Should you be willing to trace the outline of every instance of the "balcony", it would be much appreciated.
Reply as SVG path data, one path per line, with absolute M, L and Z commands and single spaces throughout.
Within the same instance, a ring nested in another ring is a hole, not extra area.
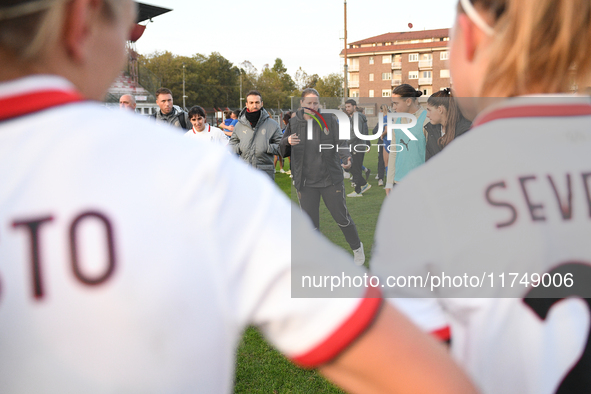
M 392 62 L 392 69 L 401 69 L 402 67 L 402 62 L 398 62 L 394 61 L 396 62 Z
M 348 71 L 351 72 L 359 72 L 359 65 L 349 65 L 348 67 Z
M 402 84 L 402 79 L 392 79 L 392 86 L 398 86 Z
M 419 78 L 419 85 L 432 85 L 432 77 L 430 78 Z
M 348 81 L 348 87 L 351 88 L 359 88 L 359 81 Z
M 433 63 L 432 59 L 427 59 L 429 60 L 420 60 L 419 63 L 419 68 L 432 68 Z

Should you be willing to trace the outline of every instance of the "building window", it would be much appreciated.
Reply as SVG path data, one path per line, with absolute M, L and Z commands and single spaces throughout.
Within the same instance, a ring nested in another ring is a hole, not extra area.
M 374 97 L 374 90 L 369 90 L 369 97 Z
M 371 73 L 369 75 L 369 81 L 374 81 L 374 75 L 375 74 Z
M 440 78 L 450 78 L 450 70 L 445 69 L 441 69 L 443 70 L 440 70 Z
M 422 78 L 432 78 L 432 72 L 430 71 L 423 71 L 422 74 Z
M 374 64 L 374 58 L 375 57 L 371 56 L 369 58 L 369 64 L 372 65 Z
M 418 79 L 419 77 L 419 75 L 418 71 L 410 71 L 409 74 L 409 79 Z
M 392 62 L 392 58 L 391 55 L 384 55 L 386 56 L 382 56 L 382 63 L 384 64 L 388 64 Z
M 386 89 L 382 90 L 382 97 L 391 97 L 391 90 L 389 89 Z
M 440 53 L 440 60 L 448 60 L 449 58 L 449 53 L 448 51 L 444 51 Z
M 364 109 L 364 113 L 367 115 L 374 115 L 374 108 L 372 107 L 367 107 L 365 108 Z
M 359 96 L 359 91 L 357 90 L 352 90 L 350 91 L 351 97 L 353 97 L 358 98 Z
M 409 54 L 409 62 L 418 62 L 419 60 L 419 54 L 417 53 L 413 54 Z
M 392 73 L 382 73 L 382 80 L 391 80 L 392 78 Z

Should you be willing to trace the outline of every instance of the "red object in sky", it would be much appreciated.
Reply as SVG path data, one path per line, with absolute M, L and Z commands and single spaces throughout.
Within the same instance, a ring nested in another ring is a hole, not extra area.
M 411 23 L 409 23 L 408 26 L 411 30 L 413 28 L 413 24 Z
M 129 39 L 130 41 L 135 42 L 142 36 L 146 28 L 146 26 L 144 25 L 136 24 L 131 34 L 131 36 Z

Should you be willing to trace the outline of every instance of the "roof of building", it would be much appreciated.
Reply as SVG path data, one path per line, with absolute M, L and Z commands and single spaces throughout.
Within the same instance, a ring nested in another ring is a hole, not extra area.
M 136 21 L 137 23 L 145 21 L 168 12 L 172 11 L 172 9 L 165 8 L 151 5 L 139 2 L 137 2 L 139 10 L 138 12 L 138 16 Z
M 434 42 L 411 44 L 394 45 L 382 46 L 371 47 L 357 48 L 351 48 L 347 49 L 347 56 L 349 57 L 356 54 L 365 54 L 376 53 L 389 52 L 391 53 L 396 52 L 425 49 L 434 48 L 445 48 L 449 46 L 450 42 L 448 41 L 437 41 L 439 42 Z M 340 54 L 344 58 L 344 50 L 342 50 Z
M 449 37 L 450 31 L 449 27 L 444 29 L 440 29 L 416 31 L 400 32 L 387 33 L 351 43 L 348 45 L 359 45 L 377 43 L 391 42 L 422 39 L 435 38 Z

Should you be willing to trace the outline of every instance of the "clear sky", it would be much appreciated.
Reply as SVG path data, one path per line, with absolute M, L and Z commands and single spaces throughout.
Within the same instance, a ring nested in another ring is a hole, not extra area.
M 277 57 L 281 58 L 292 77 L 300 66 L 309 74 L 317 73 L 321 76 L 342 71 L 342 61 L 338 56 L 344 45 L 344 0 L 306 0 L 294 1 L 266 0 L 250 1 L 228 0 L 220 2 L 198 0 L 138 0 L 145 3 L 173 9 L 173 11 L 155 18 L 148 26 L 143 36 L 137 43 L 138 53 L 145 54 L 167 50 L 178 55 L 190 56 L 196 53 L 208 55 L 212 52 L 217 52 L 235 64 L 248 60 L 259 70 L 266 64 L 272 65 Z M 448 28 L 453 24 L 457 0 L 416 0 L 412 1 L 348 0 L 348 43 L 389 32 L 409 31 L 408 23 L 412 23 L 414 31 L 427 29 Z

